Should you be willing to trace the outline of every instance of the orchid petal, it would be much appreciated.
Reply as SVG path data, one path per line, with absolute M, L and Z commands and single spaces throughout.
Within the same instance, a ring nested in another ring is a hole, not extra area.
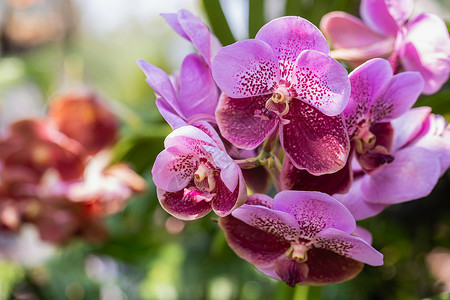
M 310 174 L 319 175 L 336 172 L 345 166 L 349 152 L 350 144 L 347 132 L 344 123 L 342 115 L 331 117 L 325 115 L 313 107 L 298 100 L 294 99 L 290 105 L 289 113 L 284 117 L 291 122 L 282 126 L 280 140 L 287 155 L 288 155 L 295 167 L 302 169 L 306 169 Z
M 369 230 L 368 230 L 363 227 L 357 225 L 355 231 L 351 234 L 354 236 L 360 237 L 362 239 L 370 245 L 372 244 L 372 239 L 373 241 L 372 235 Z
M 278 83 L 280 76 L 280 70 L 278 62 L 270 46 L 262 41 L 250 39 L 238 42 L 220 49 L 215 56 L 212 62 L 212 74 L 217 84 L 224 93 L 233 98 L 239 98 L 255 96 L 270 93 Z
M 338 201 L 326 194 L 318 192 L 302 191 L 282 191 L 275 196 L 274 201 L 274 209 L 290 214 L 295 217 L 300 227 L 300 237 L 305 238 L 309 240 L 313 239 L 315 235 L 326 228 L 334 228 L 339 229 L 348 233 L 352 233 L 355 229 L 356 224 L 354 219 L 350 212 Z
M 250 169 L 242 169 L 242 171 L 246 184 L 251 191 L 257 193 L 266 193 L 269 188 L 271 183 L 271 179 L 268 171 L 265 166 L 260 166 Z
M 270 209 L 273 209 L 273 199 L 269 196 L 265 194 L 252 194 L 248 196 L 246 201 L 245 204 L 248 205 L 258 205 L 266 207 Z
M 398 118 L 391 121 L 391 123 L 394 129 L 393 152 L 400 148 L 406 145 L 414 139 L 416 138 L 419 133 L 422 129 L 425 121 L 431 113 L 431 107 L 418 107 L 410 110 Z
M 178 104 L 178 98 L 175 91 L 171 81 L 168 76 L 164 71 L 157 67 L 149 63 L 142 59 L 139 59 L 137 62 L 138 66 L 140 67 L 147 77 L 146 81 L 152 88 L 155 92 L 157 94 L 164 98 L 173 108 L 179 116 L 184 118 L 184 115 L 181 111 Z
M 332 195 L 336 193 L 345 193 L 350 188 L 352 181 L 352 171 L 349 163 L 347 163 L 345 167 L 335 173 L 316 176 L 312 175 L 305 170 L 300 170 L 295 167 L 288 156 L 284 158 L 281 175 L 281 181 L 283 190 L 317 191 Z
M 386 89 L 393 76 L 392 68 L 387 60 L 377 58 L 368 61 L 354 70 L 348 75 L 351 83 L 351 94 L 349 102 L 344 111 L 348 133 L 351 137 L 356 133 L 359 123 L 370 118 L 371 106 L 373 105 L 373 101 L 382 95 Z
M 308 260 L 304 263 L 308 265 L 309 270 L 307 279 L 301 283 L 304 285 L 321 285 L 340 282 L 352 279 L 354 277 L 362 270 L 364 264 L 360 262 L 344 256 L 342 256 L 332 251 L 318 248 L 313 248 L 308 251 Z
M 171 147 L 176 146 L 181 144 L 188 148 L 196 154 L 198 155 L 203 153 L 197 149 L 199 144 L 215 146 L 216 144 L 214 140 L 203 131 L 193 126 L 188 125 L 178 128 L 169 134 L 166 138 L 164 142 L 165 149 Z
M 320 24 L 320 28 L 324 34 L 331 42 L 334 49 L 347 48 L 355 48 L 366 47 L 381 42 L 387 38 L 373 31 L 368 27 L 359 19 L 345 12 L 336 11 L 327 14 L 322 17 Z
M 172 192 L 176 192 L 186 187 L 192 179 L 194 174 L 198 167 L 199 161 L 198 157 L 194 155 L 191 151 L 182 145 L 178 145 L 169 147 L 161 152 L 157 157 L 153 166 L 152 173 L 154 182 L 157 187 L 165 191 Z
M 418 147 L 410 147 L 398 151 L 394 153 L 395 159 L 392 163 L 385 165 L 383 169 L 363 178 L 361 190 L 367 198 L 367 202 L 382 204 L 394 204 L 416 199 L 427 196 L 432 190 L 438 181 L 440 174 L 440 167 L 439 158 L 434 155 L 431 151 Z
M 161 15 L 171 27 L 174 31 L 182 37 L 189 41 L 191 41 L 189 37 L 184 30 L 181 25 L 178 18 L 178 14 L 176 13 L 164 13 L 166 14 L 161 14 Z
M 380 213 L 386 206 L 385 204 L 376 204 L 367 202 L 364 194 L 361 190 L 361 185 L 362 181 L 361 178 L 354 180 L 352 185 L 349 191 L 345 194 L 336 194 L 332 196 L 340 202 L 352 213 L 353 217 L 357 220 L 362 220 L 376 215 Z
M 188 118 L 197 114 L 205 114 L 213 116 L 216 108 L 219 96 L 219 92 L 211 75 L 210 69 L 200 56 L 196 54 L 189 54 L 183 61 L 180 73 L 180 90 L 179 97 L 180 101 L 179 105 L 186 118 Z
M 290 248 L 290 243 L 281 236 L 255 228 L 236 218 L 231 216 L 223 218 L 219 218 L 219 226 L 224 231 L 227 242 L 237 255 L 242 258 L 259 267 L 269 266 L 273 265 L 278 258 L 283 255 Z
M 402 22 L 402 17 L 406 13 L 401 13 L 401 5 L 393 6 L 388 6 L 385 0 L 362 0 L 360 6 L 360 14 L 364 23 L 368 25 L 374 31 L 384 35 L 391 36 L 395 36 L 399 28 L 406 19 Z M 391 11 L 394 13 L 398 21 L 402 23 L 399 24 L 394 18 L 392 14 L 391 16 Z M 400 10 L 397 13 L 396 8 Z
M 335 60 L 329 56 L 314 50 L 305 50 L 299 56 L 296 62 L 296 66 L 293 73 L 292 84 L 297 93 L 297 98 L 313 106 L 326 115 L 333 116 L 340 114 L 344 109 L 348 102 L 350 94 L 350 82 L 345 68 Z
M 279 121 L 275 113 L 268 111 L 267 114 L 262 113 L 265 109 L 265 104 L 270 96 L 262 96 L 247 98 L 231 98 L 224 94 L 221 95 L 216 112 L 216 118 L 221 133 L 223 137 L 239 148 L 251 150 L 255 148 L 268 136 L 275 130 Z
M 206 201 L 196 201 L 188 197 L 184 197 L 185 191 L 182 189 L 176 192 L 167 192 L 159 188 L 157 190 L 157 195 L 160 203 L 164 210 L 173 216 L 181 220 L 192 220 L 200 218 L 206 215 L 212 211 L 211 203 Z
M 189 38 L 189 39 L 208 65 L 210 65 L 211 55 L 211 50 L 210 33 L 209 29 L 203 21 L 195 16 L 187 10 L 182 9 L 177 13 L 179 23 L 181 27 Z
M 376 100 L 373 104 L 372 119 L 372 123 L 382 121 L 387 121 L 398 117 L 403 114 L 413 106 L 423 89 L 424 83 L 422 78 L 418 72 L 403 72 L 395 75 L 392 79 L 384 95 Z
M 349 234 L 340 230 L 333 228 L 328 228 L 317 234 L 313 243 L 314 247 L 328 250 L 364 263 L 375 266 L 383 265 L 383 255 L 377 251 L 365 241 L 361 238 Z
M 295 61 L 302 51 L 307 50 L 315 50 L 329 55 L 329 48 L 326 40 L 317 27 L 305 19 L 298 17 L 283 17 L 271 21 L 264 25 L 258 32 L 255 39 L 263 41 L 269 45 L 273 50 L 280 64 L 281 68 L 282 77 L 287 78 L 291 74 L 295 64 Z
M 430 14 L 421 14 L 406 24 L 407 30 L 403 42 L 403 46 L 399 54 L 403 68 L 408 71 L 418 71 L 424 79 L 425 83 L 423 94 L 432 94 L 437 92 L 448 79 L 450 71 L 450 37 L 445 23 L 437 16 Z
M 305 281 L 308 275 L 309 269 L 307 264 L 303 263 L 299 263 L 294 260 L 280 259 L 275 263 L 274 268 L 276 273 L 279 277 L 284 282 L 291 287 L 295 287 L 296 284 Z
M 262 206 L 247 205 L 245 204 L 232 213 L 233 217 L 234 217 L 257 229 L 282 237 L 287 241 L 294 243 L 298 241 L 298 237 L 301 232 L 299 225 L 294 217 L 288 213 L 276 210 L 272 210 Z
M 220 217 L 224 217 L 228 215 L 238 207 L 242 205 L 245 202 L 247 194 L 245 183 L 241 172 L 238 166 L 235 176 L 239 180 L 238 184 L 235 189 L 230 191 L 228 187 L 220 180 L 216 179 L 216 187 L 215 191 L 216 195 L 212 203 L 212 208 L 215 213 Z
M 156 99 L 155 103 L 160 113 L 166 121 L 171 127 L 174 130 L 180 127 L 187 125 L 187 124 L 186 120 L 177 113 L 169 102 L 164 98 L 160 97 Z

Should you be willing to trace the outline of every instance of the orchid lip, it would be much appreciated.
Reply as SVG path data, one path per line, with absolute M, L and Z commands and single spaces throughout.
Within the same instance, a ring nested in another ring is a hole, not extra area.
M 356 151 L 361 154 L 365 153 L 369 150 L 374 148 L 376 141 L 376 136 L 367 128 L 369 127 L 363 127 L 355 138 L 355 143 Z
M 265 105 L 266 109 L 275 113 L 279 116 L 281 117 L 285 115 L 289 112 L 289 104 L 292 98 L 289 93 L 288 89 L 284 86 L 279 86 L 272 95 L 267 101 Z
M 294 260 L 299 263 L 306 262 L 308 258 L 307 256 L 307 252 L 309 249 L 306 245 L 300 244 L 293 244 L 285 253 L 285 254 L 288 258 L 289 259 Z
M 213 171 L 208 168 L 208 167 L 201 163 L 198 168 L 196 172 L 194 174 L 194 182 L 196 187 L 201 191 L 205 191 L 210 192 L 215 189 L 215 180 L 214 176 Z

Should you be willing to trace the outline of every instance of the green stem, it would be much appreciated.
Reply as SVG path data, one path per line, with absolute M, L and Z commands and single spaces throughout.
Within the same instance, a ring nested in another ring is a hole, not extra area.
M 294 291 L 293 300 L 308 300 L 309 290 L 309 286 L 296 285 L 294 289 Z

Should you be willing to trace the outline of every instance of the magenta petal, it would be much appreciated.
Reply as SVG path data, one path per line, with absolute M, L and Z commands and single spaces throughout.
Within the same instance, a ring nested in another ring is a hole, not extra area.
M 242 169 L 242 171 L 246 184 L 251 191 L 257 193 L 266 193 L 270 187 L 271 183 L 271 179 L 268 171 L 265 166 L 260 166 L 250 169 Z
M 158 188 L 157 191 L 157 195 L 161 205 L 168 213 L 177 218 L 183 220 L 192 220 L 200 218 L 208 214 L 212 210 L 210 202 L 204 201 L 196 201 L 190 198 L 184 197 L 184 188 L 176 192 L 167 192 L 163 190 Z
M 342 115 L 331 117 L 325 115 L 313 107 L 293 98 L 289 112 L 285 118 L 291 121 L 287 124 L 282 126 L 280 140 L 286 153 L 297 168 L 302 169 L 306 169 L 310 174 L 319 175 L 336 172 L 344 167 L 346 163 L 350 147 L 350 143 Z
M 398 24 L 391 14 L 390 11 L 391 6 L 388 6 L 385 0 L 362 0 L 360 6 L 360 14 L 365 24 L 366 24 L 373 30 L 381 34 L 389 36 L 395 36 L 399 28 L 402 24 Z M 402 7 L 398 6 L 395 6 L 391 8 L 400 22 L 401 18 L 401 13 L 394 10 Z M 405 18 L 402 23 L 406 20 Z
M 336 194 L 332 196 L 343 204 L 352 214 L 356 220 L 362 220 L 376 215 L 383 211 L 387 204 L 376 204 L 367 202 L 364 194 L 361 190 L 362 177 L 354 180 L 352 185 L 349 191 L 345 194 Z M 368 174 L 364 176 L 369 176 Z
M 370 245 L 372 244 L 372 235 L 369 230 L 366 229 L 362 227 L 357 225 L 355 231 L 351 234 L 354 236 L 360 237 L 361 238 L 365 241 Z
M 294 243 L 298 241 L 298 237 L 301 232 L 298 224 L 295 218 L 291 214 L 276 210 L 272 210 L 262 206 L 245 205 L 245 204 L 231 214 L 236 218 L 257 229 L 282 237 L 287 241 Z
M 276 273 L 279 277 L 284 282 L 291 287 L 295 287 L 296 284 L 305 281 L 308 275 L 309 268 L 307 264 L 303 263 L 299 263 L 294 260 L 280 259 L 275 264 L 274 268 Z
M 270 196 L 263 194 L 252 194 L 248 196 L 246 201 L 245 204 L 250 205 L 258 205 L 266 207 L 270 209 L 273 209 L 273 200 Z
M 239 179 L 239 182 L 235 189 L 231 192 L 225 184 L 220 180 L 216 179 L 216 188 L 214 191 L 216 194 L 216 196 L 212 202 L 212 208 L 215 213 L 220 217 L 224 217 L 230 214 L 234 210 L 245 202 L 247 195 L 246 187 L 243 178 L 242 174 L 239 168 L 237 168 L 238 173 L 234 175 Z
M 352 181 L 352 171 L 349 163 L 347 163 L 345 167 L 335 173 L 316 176 L 312 175 L 305 170 L 300 170 L 295 167 L 288 156 L 284 158 L 281 175 L 281 179 L 283 190 L 287 189 L 290 190 L 313 191 L 317 191 L 332 195 L 336 193 L 343 193 L 347 192 L 351 185 Z
M 242 258 L 259 267 L 270 266 L 278 259 L 289 249 L 290 243 L 281 236 L 260 230 L 249 225 L 238 219 L 231 216 L 223 218 L 219 218 L 219 226 L 224 231 L 227 242 L 237 255 Z
M 273 50 L 281 65 L 283 78 L 290 74 L 294 66 L 296 60 L 302 51 L 307 50 L 315 50 L 329 55 L 329 48 L 326 40 L 317 27 L 308 21 L 300 17 L 282 17 L 271 21 L 263 26 L 258 32 L 255 39 L 263 41 L 269 45 Z
M 175 92 L 173 85 L 168 76 L 164 71 L 157 67 L 149 63 L 142 59 L 139 59 L 137 62 L 138 66 L 140 67 L 147 77 L 146 81 L 152 88 L 155 92 L 157 94 L 164 98 L 173 108 L 178 115 L 184 117 L 178 105 L 178 98 Z
M 385 36 L 379 34 L 373 31 L 369 28 L 359 19 L 345 12 L 336 11 L 327 14 L 322 17 L 320 24 L 320 28 L 324 34 L 331 42 L 334 49 L 347 48 L 354 48 L 367 47 L 385 40 Z
M 354 219 L 350 212 L 338 201 L 326 194 L 318 192 L 300 191 L 282 191 L 275 196 L 274 201 L 274 209 L 293 215 L 299 224 L 300 228 L 300 236 L 303 238 L 312 239 L 318 233 L 326 228 L 334 228 L 339 229 L 348 233 L 352 233 L 355 229 L 356 224 Z
M 297 93 L 297 98 L 313 106 L 326 115 L 333 116 L 340 114 L 344 109 L 348 102 L 350 94 L 350 83 L 346 69 L 330 56 L 324 54 L 314 50 L 306 50 L 301 53 L 296 62 L 296 67 L 293 73 L 292 84 Z
M 316 235 L 315 241 L 313 242 L 315 247 L 328 250 L 364 263 L 375 266 L 383 265 L 383 255 L 361 238 L 349 234 L 340 230 L 333 228 L 327 228 Z
M 419 133 L 422 129 L 425 121 L 431 113 L 431 107 L 418 107 L 410 110 L 398 118 L 391 121 L 391 123 L 394 129 L 394 136 L 392 149 L 395 151 L 415 139 Z
M 204 24 L 202 20 L 198 18 L 193 15 L 188 11 L 183 9 L 178 12 L 178 20 L 181 26 L 188 37 L 208 65 L 210 65 L 211 55 L 211 49 L 210 32 L 208 27 Z
M 393 76 L 392 68 L 387 60 L 376 58 L 366 62 L 351 72 L 349 75 L 351 86 L 351 94 L 349 102 L 344 111 L 347 127 L 350 137 L 355 134 L 360 122 L 370 118 L 371 109 L 374 101 L 384 93 Z
M 219 92 L 212 77 L 211 72 L 209 67 L 201 57 L 196 54 L 190 54 L 183 61 L 180 72 L 180 91 L 179 96 L 181 109 L 186 117 L 188 118 L 197 114 L 204 114 L 213 116 L 218 102 Z
M 199 161 L 198 157 L 192 154 L 189 149 L 186 148 L 182 145 L 176 145 L 168 148 L 162 151 L 157 157 L 153 166 L 152 173 L 154 183 L 159 188 L 165 191 L 172 192 L 176 192 L 184 188 L 192 179 L 194 174 L 198 167 Z
M 277 59 L 269 45 L 259 40 L 250 40 L 252 39 L 238 42 L 220 49 L 215 56 L 212 62 L 212 74 L 217 84 L 224 93 L 231 97 L 239 98 L 255 96 L 270 93 L 278 83 L 280 76 L 280 69 Z
M 234 191 L 238 183 L 238 179 L 241 174 L 240 169 L 231 157 L 225 152 L 216 147 L 205 145 L 201 147 L 203 147 L 206 151 L 206 152 L 210 153 L 215 164 L 220 170 L 220 177 L 222 181 L 230 192 Z
M 373 105 L 372 122 L 387 121 L 399 117 L 411 108 L 417 100 L 423 89 L 423 80 L 419 73 L 415 72 L 403 72 L 395 75 L 392 79 L 384 95 L 378 99 Z
M 265 109 L 265 104 L 270 95 L 247 98 L 231 98 L 222 93 L 216 112 L 216 117 L 218 126 L 223 137 L 239 148 L 252 150 L 257 147 L 268 136 L 274 131 L 278 123 L 278 118 L 275 114 L 270 112 L 266 115 L 259 116 L 259 112 Z
M 393 204 L 421 198 L 427 196 L 432 190 L 438 181 L 440 174 L 440 163 L 438 158 L 431 151 L 418 147 L 411 147 L 400 150 L 394 153 L 395 159 L 392 163 L 385 165 L 384 168 L 375 173 L 370 176 L 365 176 L 361 186 L 361 190 L 367 198 L 367 202 L 382 204 Z
M 445 23 L 437 16 L 430 14 L 422 14 L 407 23 L 407 31 L 404 37 L 403 43 L 404 47 L 400 51 L 399 55 L 404 69 L 408 71 L 418 71 L 424 79 L 425 83 L 423 94 L 432 94 L 437 92 L 448 79 L 450 71 L 450 37 Z
M 177 146 L 181 144 L 196 154 L 204 154 L 204 151 L 198 147 L 199 144 L 206 145 L 215 146 L 216 144 L 213 139 L 200 129 L 193 126 L 187 125 L 189 126 L 184 126 L 175 130 L 168 135 L 164 142 L 165 149 L 173 146 Z
M 176 13 L 169 13 L 165 14 L 161 14 L 161 15 L 172 28 L 175 32 L 187 40 L 190 41 L 190 39 L 182 27 L 178 19 L 178 14 Z
M 185 119 L 179 115 L 169 103 L 163 98 L 160 97 L 156 99 L 155 103 L 160 113 L 166 121 L 171 127 L 174 130 L 180 127 L 187 125 L 187 123 Z

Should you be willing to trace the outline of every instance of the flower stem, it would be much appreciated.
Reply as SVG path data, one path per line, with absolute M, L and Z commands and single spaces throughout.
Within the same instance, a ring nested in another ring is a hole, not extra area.
M 293 300 L 308 300 L 309 288 L 309 286 L 296 285 L 294 289 L 294 291 Z

